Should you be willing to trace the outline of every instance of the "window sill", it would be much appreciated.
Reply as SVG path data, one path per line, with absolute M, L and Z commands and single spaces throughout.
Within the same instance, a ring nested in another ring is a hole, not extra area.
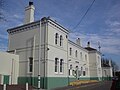
M 55 74 L 60 74 L 57 72 L 55 72 Z

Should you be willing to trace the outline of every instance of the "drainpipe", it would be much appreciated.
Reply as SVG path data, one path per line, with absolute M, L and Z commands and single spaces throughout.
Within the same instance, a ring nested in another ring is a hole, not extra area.
M 41 20 L 40 20 L 39 33 L 39 53 L 38 57 L 39 55 L 38 66 L 38 89 L 40 89 L 40 70 L 41 58 Z
M 34 85 L 34 66 L 35 54 L 35 44 L 36 36 L 34 36 L 33 47 L 33 64 L 32 71 L 33 69 L 32 74 L 32 85 Z
M 45 81 L 46 74 L 47 70 L 46 71 L 47 67 L 46 63 L 47 65 L 46 57 L 46 53 L 47 55 L 46 50 L 47 52 L 46 48 L 47 50 L 46 45 L 46 40 L 47 42 L 46 37 L 46 18 L 44 21 L 45 25 L 44 28 L 45 26 L 44 31 L 44 44 L 43 42 L 44 46 L 44 62 L 43 60 L 44 64 L 44 85 L 43 84 L 44 90 L 46 85 L 45 84 L 46 84 Z

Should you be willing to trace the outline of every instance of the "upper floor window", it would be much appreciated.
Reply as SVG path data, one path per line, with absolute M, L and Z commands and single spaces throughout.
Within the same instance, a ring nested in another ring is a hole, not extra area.
M 55 72 L 58 72 L 58 58 L 55 58 Z
M 60 36 L 60 46 L 64 45 L 63 44 L 63 38 L 61 34 Z
M 85 55 L 85 61 L 87 61 L 87 55 Z
M 72 48 L 70 48 L 70 55 L 72 55 Z
M 29 72 L 33 72 L 33 57 L 29 57 Z
M 82 52 L 80 52 L 80 60 L 82 60 Z
M 59 36 L 57 32 L 55 35 L 55 44 L 58 44 L 58 40 Z
M 77 57 L 77 49 L 75 52 L 75 57 Z

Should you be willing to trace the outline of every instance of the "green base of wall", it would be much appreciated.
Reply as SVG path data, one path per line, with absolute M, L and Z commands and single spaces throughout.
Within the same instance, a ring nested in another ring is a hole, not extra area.
M 11 76 L 7 75 L 4 75 L 3 84 L 9 84 L 9 80 L 10 78 L 9 77 Z
M 30 85 L 37 87 L 38 85 L 38 77 L 18 77 L 18 84 L 24 84 L 25 85 L 27 83 Z
M 106 80 L 111 80 L 110 76 L 109 78 L 107 77 L 99 77 L 100 78 L 98 79 L 98 77 L 90 77 L 91 78 L 87 77 L 88 78 L 84 77 L 81 77 L 77 79 L 78 78 L 71 77 L 67 78 L 69 77 L 41 77 L 40 81 L 41 83 L 41 88 L 49 90 L 50 89 L 59 87 L 63 87 L 69 85 L 69 83 L 76 80 L 101 80 L 99 81 Z M 38 86 L 38 77 L 19 77 L 18 80 L 18 84 L 25 84 L 26 82 L 30 83 L 28 84 L 36 87 Z

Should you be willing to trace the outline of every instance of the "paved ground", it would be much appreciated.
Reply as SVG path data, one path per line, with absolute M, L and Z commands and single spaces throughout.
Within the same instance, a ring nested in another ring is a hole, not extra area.
M 91 84 L 85 85 L 73 87 L 72 86 L 61 88 L 53 89 L 56 90 L 110 90 L 110 89 L 112 82 L 110 81 L 106 81 L 104 82 L 95 83 Z

